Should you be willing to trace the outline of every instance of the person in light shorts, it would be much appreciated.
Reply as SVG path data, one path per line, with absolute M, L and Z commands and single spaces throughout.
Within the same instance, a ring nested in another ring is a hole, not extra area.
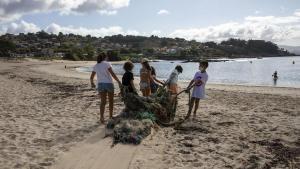
M 90 79 L 91 85 L 93 88 L 95 87 L 94 80 L 95 75 L 97 75 L 97 89 L 99 93 L 100 99 L 100 122 L 102 123 L 106 122 L 104 120 L 104 114 L 106 103 L 107 98 L 108 96 L 109 104 L 109 118 L 112 118 L 113 114 L 113 110 L 114 92 L 114 87 L 112 78 L 113 78 L 118 82 L 119 86 L 121 86 L 121 82 L 120 81 L 113 71 L 110 63 L 106 61 L 107 57 L 105 53 L 100 53 L 97 58 L 97 63 L 93 68 L 92 75 L 91 73 Z
M 151 72 L 151 67 L 150 67 L 148 59 L 144 58 L 141 61 L 142 68 L 140 70 L 140 89 L 142 93 L 143 96 L 150 96 L 151 94 L 151 88 L 150 83 L 152 79 Z
M 193 87 L 191 99 L 190 109 L 193 109 L 194 107 L 193 116 L 196 117 L 197 110 L 199 105 L 200 99 L 204 99 L 205 97 L 205 86 L 208 79 L 208 75 L 206 71 L 206 70 L 208 67 L 208 63 L 207 61 L 203 61 L 199 63 L 199 70 L 201 71 L 196 72 L 193 79 L 191 81 L 188 86 L 188 89 L 192 87 Z M 194 106 L 195 104 L 195 108 Z

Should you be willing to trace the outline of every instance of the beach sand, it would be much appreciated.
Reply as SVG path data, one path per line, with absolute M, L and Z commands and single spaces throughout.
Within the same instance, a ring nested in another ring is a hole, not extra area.
M 157 129 L 138 146 L 126 145 L 119 144 L 113 147 L 111 137 L 104 138 L 105 131 L 104 126 L 97 123 L 99 119 L 99 102 L 96 91 L 90 88 L 89 81 L 89 74 L 75 72 L 76 67 L 86 65 L 93 65 L 95 62 L 45 61 L 30 60 L 14 61 L 2 61 L 0 63 L 0 168 L 6 169 L 17 168 L 49 168 L 54 169 L 81 168 L 110 169 L 119 168 L 142 169 L 163 168 L 261 168 L 285 168 L 289 167 L 300 168 L 300 89 L 294 88 L 264 87 L 255 87 L 232 85 L 207 85 L 207 92 L 208 98 L 200 101 L 200 107 L 196 119 L 187 121 L 179 128 L 175 129 L 171 127 Z M 177 117 L 182 117 L 187 113 L 188 96 L 183 94 L 179 101 Z M 116 93 L 114 110 L 115 114 L 121 112 L 124 106 Z M 184 88 L 187 84 L 181 82 L 180 86 Z

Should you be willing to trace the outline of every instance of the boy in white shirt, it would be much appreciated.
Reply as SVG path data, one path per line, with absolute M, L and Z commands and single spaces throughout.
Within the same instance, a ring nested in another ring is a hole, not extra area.
M 193 109 L 193 106 L 194 108 L 193 115 L 195 117 L 196 117 L 196 113 L 199 105 L 200 99 L 204 99 L 205 97 L 205 86 L 208 79 L 208 75 L 206 71 L 206 70 L 208 67 L 208 62 L 206 61 L 202 61 L 199 65 L 199 70 L 201 71 L 196 72 L 193 79 L 189 84 L 188 89 L 194 86 L 193 88 L 191 100 L 190 109 Z M 195 105 L 195 108 L 194 106 Z

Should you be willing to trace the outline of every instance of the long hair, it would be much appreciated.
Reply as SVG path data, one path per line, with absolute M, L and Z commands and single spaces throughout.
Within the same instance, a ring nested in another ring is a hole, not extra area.
M 156 71 L 154 67 L 152 65 L 151 68 L 151 75 L 157 76 L 156 75 Z
M 97 57 L 97 63 L 101 63 L 104 59 L 105 61 L 105 58 L 108 56 L 103 52 L 101 52 Z
M 144 65 L 147 70 L 151 71 L 151 66 L 150 68 L 149 62 L 143 62 L 142 64 Z

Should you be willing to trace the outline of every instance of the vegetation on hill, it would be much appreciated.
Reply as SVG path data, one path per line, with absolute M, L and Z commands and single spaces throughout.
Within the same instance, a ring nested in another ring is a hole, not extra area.
M 288 56 L 293 54 L 279 47 L 275 44 L 271 42 L 262 40 L 252 40 L 230 39 L 219 43 L 213 42 L 197 42 L 194 40 L 189 41 L 182 38 L 169 38 L 153 36 L 148 37 L 142 36 L 135 36 L 129 35 L 125 36 L 121 35 L 107 36 L 103 38 L 93 37 L 89 35 L 85 36 L 59 33 L 58 35 L 54 34 L 50 34 L 43 31 L 35 33 L 21 34 L 17 35 L 7 34 L 0 36 L 0 57 L 24 57 L 28 56 L 45 58 L 50 57 L 59 57 L 70 60 L 91 60 L 95 59 L 96 54 L 103 51 L 108 53 L 111 60 L 137 59 L 141 57 L 147 57 L 151 59 L 170 59 L 191 60 L 208 59 L 225 58 L 248 57 Z

